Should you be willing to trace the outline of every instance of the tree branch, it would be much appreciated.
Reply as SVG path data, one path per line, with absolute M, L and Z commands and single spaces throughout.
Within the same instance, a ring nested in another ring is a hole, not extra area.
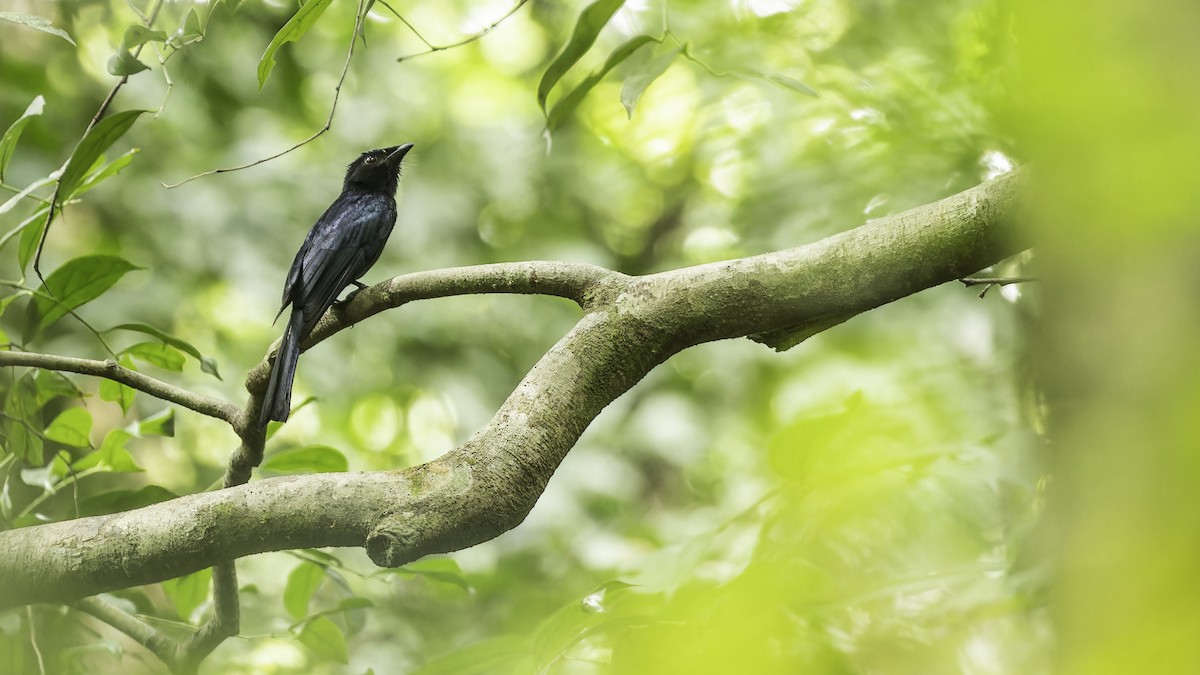
M 882 219 L 801 248 L 639 277 L 628 277 L 586 266 L 565 266 L 548 283 L 542 272 L 554 263 L 464 268 L 399 277 L 361 292 L 344 310 L 325 316 L 313 343 L 371 314 L 413 299 L 471 292 L 549 292 L 579 301 L 585 312 L 579 323 L 538 361 L 485 427 L 460 447 L 427 464 L 399 471 L 355 472 L 274 478 L 218 491 L 187 496 L 127 512 L 0 532 L 0 578 L 13 581 L 0 588 L 0 608 L 32 602 L 69 601 L 85 595 L 176 577 L 225 560 L 261 552 L 323 546 L 363 546 L 377 564 L 396 567 L 431 553 L 454 551 L 490 539 L 520 523 L 541 494 L 554 471 L 595 415 L 660 363 L 686 347 L 708 341 L 824 325 L 984 268 L 1026 247 L 1013 221 L 1020 178 L 1016 172 L 930 205 Z M 246 382 L 252 392 L 261 387 L 261 364 Z
M 100 361 L 28 352 L 0 351 L 0 366 L 25 366 L 48 370 L 96 376 L 123 384 L 154 397 L 180 405 L 201 414 L 227 422 L 237 430 L 242 427 L 242 413 L 238 406 L 184 389 L 122 366 L 114 360 Z

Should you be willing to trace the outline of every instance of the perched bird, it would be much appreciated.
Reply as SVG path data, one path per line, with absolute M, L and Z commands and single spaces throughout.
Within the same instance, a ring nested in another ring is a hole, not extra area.
M 349 286 L 365 287 L 359 280 L 379 258 L 395 223 L 397 212 L 394 194 L 397 188 L 401 161 L 414 145 L 403 145 L 366 151 L 348 166 L 340 196 L 328 208 L 308 233 L 291 266 L 284 285 L 281 308 L 275 319 L 291 304 L 292 311 L 272 367 L 259 419 L 260 427 L 272 420 L 286 421 L 290 412 L 291 394 L 301 343 L 309 334 L 323 315 L 335 302 L 342 291 Z

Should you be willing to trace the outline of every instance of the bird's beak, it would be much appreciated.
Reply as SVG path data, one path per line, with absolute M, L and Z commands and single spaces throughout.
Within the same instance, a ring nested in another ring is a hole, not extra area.
M 411 143 L 393 147 L 385 159 L 386 163 L 394 164 L 399 163 L 402 158 L 415 146 Z

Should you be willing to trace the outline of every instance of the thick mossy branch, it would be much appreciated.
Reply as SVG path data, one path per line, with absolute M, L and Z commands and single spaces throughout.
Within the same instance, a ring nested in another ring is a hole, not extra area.
M 36 602 L 68 601 L 105 591 L 174 578 L 230 559 L 261 552 L 325 546 L 362 546 L 380 566 L 398 566 L 427 554 L 457 550 L 487 540 L 519 524 L 536 502 L 556 468 L 595 416 L 661 362 L 691 345 L 713 340 L 820 328 L 915 292 L 974 272 L 1027 247 L 1010 224 L 1015 215 L 1020 175 L 1011 174 L 936 203 L 879 220 L 801 248 L 640 277 L 629 277 L 591 266 L 556 263 L 513 263 L 406 275 L 369 288 L 326 316 L 309 343 L 319 341 L 361 319 L 412 300 L 473 293 L 542 293 L 570 298 L 584 307 L 584 316 L 529 372 L 487 425 L 459 448 L 430 463 L 406 470 L 283 477 L 185 497 L 123 513 L 55 523 L 0 533 L 0 607 Z M 247 378 L 251 417 L 267 368 L 261 363 Z

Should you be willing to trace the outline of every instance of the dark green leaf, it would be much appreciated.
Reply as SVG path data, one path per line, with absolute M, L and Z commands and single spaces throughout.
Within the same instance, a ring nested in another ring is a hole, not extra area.
M 20 240 L 18 250 L 18 260 L 22 271 L 28 263 L 34 256 L 38 245 L 51 217 L 51 211 L 48 207 L 44 209 L 39 209 L 39 213 L 22 223 Z
M 25 26 L 29 28 L 58 36 L 74 45 L 74 40 L 63 30 L 53 26 L 50 20 L 43 17 L 14 12 L 0 12 L 0 20 Z
M 137 391 L 123 384 L 106 379 L 102 379 L 99 388 L 99 393 L 102 400 L 118 402 L 124 412 L 128 412 L 133 403 Z M 136 370 L 132 359 L 127 356 L 120 356 L 117 361 L 123 366 L 132 370 Z
M 66 314 L 70 310 L 77 308 L 96 298 L 110 288 L 127 272 L 141 268 L 118 256 L 106 254 L 91 254 L 72 259 L 57 269 L 47 277 L 32 305 L 38 318 L 37 330 L 41 330 Z
M 267 457 L 261 466 L 262 470 L 282 474 L 332 472 L 343 472 L 348 470 L 348 462 L 343 453 L 331 447 L 322 445 L 313 445 L 292 448 L 275 453 Z
M 571 36 L 561 52 L 557 55 L 544 72 L 538 86 L 537 97 L 539 107 L 546 113 L 546 101 L 549 93 L 566 72 L 591 48 L 600 32 L 619 8 L 624 4 L 624 0 L 597 0 L 581 12 Z
M 66 410 L 57 416 L 45 430 L 46 439 L 74 447 L 90 447 L 89 437 L 92 424 L 92 415 L 83 407 L 74 407 Z
M 141 467 L 137 465 L 124 445 L 133 437 L 130 433 L 119 429 L 115 429 L 108 432 L 99 449 L 74 462 L 72 468 L 77 471 L 95 467 L 116 473 L 137 472 L 142 471 Z
M 160 342 L 144 342 L 130 346 L 121 353 L 128 354 L 146 363 L 171 371 L 182 371 L 186 359 L 183 354 L 170 345 Z
M 628 58 L 641 47 L 652 42 L 657 42 L 656 38 L 646 35 L 641 35 L 627 41 L 611 53 L 602 68 L 591 74 L 573 89 L 562 97 L 553 107 L 548 114 L 547 128 L 552 131 L 558 127 L 564 119 L 570 116 L 586 96 L 605 76 L 610 70 Z
M 315 23 L 329 5 L 332 0 L 307 0 L 284 26 L 274 36 L 260 60 L 258 68 L 258 81 L 260 91 L 275 64 L 275 52 L 286 43 L 299 40 Z
M 177 495 L 159 485 L 148 485 L 136 490 L 121 490 L 103 493 L 85 500 L 80 504 L 81 516 L 101 515 L 128 511 L 175 498 Z
M 11 124 L 0 139 L 0 182 L 4 177 L 4 173 L 10 160 L 18 140 L 25 126 L 32 117 L 41 115 L 44 107 L 44 98 L 38 94 L 19 118 Z
M 302 562 L 289 573 L 284 592 L 283 599 L 285 607 L 290 615 L 296 619 L 301 619 L 308 615 L 308 605 L 313 595 L 327 576 L 325 568 L 310 562 Z
M 176 579 L 169 580 L 162 583 L 163 591 L 171 601 L 179 617 L 186 621 L 190 621 L 192 613 L 208 598 L 211 576 L 211 568 L 206 568 L 192 574 Z
M 173 408 L 167 408 L 162 411 L 142 420 L 138 422 L 138 434 L 143 436 L 148 435 L 158 435 L 170 437 L 174 437 L 175 425 L 175 413 Z
M 149 111 L 143 110 L 129 110 L 115 113 L 103 119 L 84 136 L 74 150 L 59 180 L 59 195 L 70 195 L 100 156 L 122 136 L 126 133 L 139 116 Z
M 153 326 L 141 323 L 126 323 L 114 327 L 105 332 L 120 330 L 138 332 L 153 336 L 177 349 L 186 353 L 199 360 L 203 372 L 210 374 L 220 379 L 215 360 L 201 354 L 199 350 L 187 341 L 165 332 Z
M 360 609 L 372 608 L 376 606 L 374 602 L 368 598 L 356 596 L 342 599 L 338 604 L 338 610 L 343 611 L 348 611 Z
M 39 407 L 59 397 L 82 399 L 83 395 L 75 385 L 62 374 L 54 371 L 43 370 L 39 372 L 35 378 L 37 387 L 37 402 Z
M 37 388 L 32 375 L 27 373 L 9 388 L 5 402 L 6 417 L 2 420 L 5 439 L 3 446 L 6 454 L 15 454 L 27 464 L 34 466 L 41 466 L 43 462 L 43 440 L 32 430 L 41 428 L 38 414 Z
M 348 663 L 348 652 L 344 635 L 337 625 L 326 617 L 322 616 L 305 623 L 298 636 L 299 641 L 307 647 L 315 654 L 323 660 Z
M 623 84 L 620 96 L 622 103 L 631 119 L 636 104 L 647 88 L 665 72 L 684 46 L 680 44 L 668 48 L 661 53 L 655 55 L 639 69 L 626 78 Z

